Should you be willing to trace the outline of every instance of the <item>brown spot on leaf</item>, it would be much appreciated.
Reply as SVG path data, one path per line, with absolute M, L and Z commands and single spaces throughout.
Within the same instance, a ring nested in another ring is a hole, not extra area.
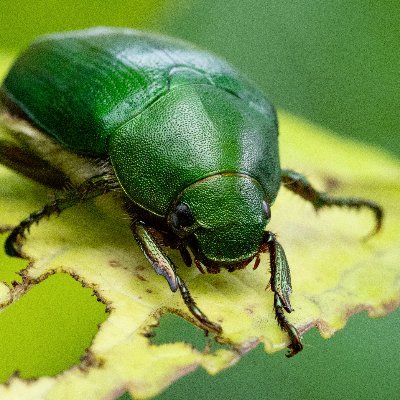
M 104 360 L 101 359 L 96 357 L 93 352 L 89 349 L 88 349 L 85 354 L 85 355 L 81 357 L 81 364 L 79 365 L 79 369 L 83 371 L 86 371 L 91 367 L 101 368 L 104 364 Z
M 249 307 L 247 307 L 243 310 L 246 310 L 244 311 L 250 315 L 252 315 L 254 312 L 253 308 Z
M 366 311 L 371 312 L 369 311 L 373 310 L 373 307 L 366 305 L 357 305 L 359 306 L 352 307 L 347 309 L 345 313 L 346 319 L 346 320 L 350 318 L 352 316 L 356 314 L 361 312 Z
M 117 260 L 109 260 L 108 264 L 112 267 L 115 268 L 117 268 L 121 266 L 121 262 Z
M 147 282 L 147 279 L 141 275 L 137 273 L 135 275 L 139 280 Z
M 335 177 L 331 176 L 326 176 L 322 179 L 324 179 L 324 183 L 325 191 L 330 192 L 332 192 L 338 189 L 342 186 L 341 182 Z
M 394 311 L 399 307 L 400 303 L 400 301 L 396 301 L 394 300 L 388 303 L 383 304 L 383 306 L 385 310 L 386 313 L 389 313 Z

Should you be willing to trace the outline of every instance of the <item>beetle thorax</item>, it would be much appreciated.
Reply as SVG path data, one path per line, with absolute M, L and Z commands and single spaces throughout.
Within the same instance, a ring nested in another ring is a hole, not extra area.
M 123 189 L 133 202 L 154 214 L 165 217 L 176 198 L 184 189 L 201 180 L 212 175 L 224 173 L 237 173 L 254 177 L 261 183 L 268 201 L 272 202 L 276 195 L 279 185 L 279 166 L 276 141 L 275 122 L 271 121 L 237 97 L 213 85 L 201 84 L 176 86 L 140 114 L 125 124 L 110 137 L 109 152 L 114 169 Z M 270 128 L 274 140 L 265 140 Z

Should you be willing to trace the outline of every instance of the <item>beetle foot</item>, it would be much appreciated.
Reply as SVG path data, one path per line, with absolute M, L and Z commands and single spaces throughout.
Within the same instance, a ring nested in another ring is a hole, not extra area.
M 23 258 L 22 254 L 21 253 L 21 246 L 16 243 L 13 237 L 12 239 L 10 234 L 4 244 L 4 249 L 7 255 L 11 257 L 16 257 Z
M 186 285 L 182 279 L 176 274 L 176 280 L 183 299 L 185 303 L 189 310 L 195 318 L 199 321 L 206 331 L 211 331 L 218 334 L 222 332 L 222 328 L 220 325 L 210 321 L 207 317 L 198 307 L 191 295 Z
M 9 235 L 6 240 L 4 246 L 5 251 L 8 256 L 14 257 L 23 258 L 21 248 L 21 244 L 18 243 L 18 239 L 22 237 L 18 234 L 20 233 L 14 229 Z
M 46 215 L 47 210 L 45 206 L 41 211 L 30 214 L 29 217 L 19 223 L 11 232 L 7 238 L 4 246 L 6 254 L 13 257 L 25 258 L 22 254 L 21 243 L 26 237 L 25 233 L 30 233 L 30 228 L 34 222 L 38 222 L 43 215 Z
M 288 333 L 290 339 L 290 343 L 288 346 L 289 352 L 285 355 L 288 357 L 292 357 L 301 351 L 303 348 L 302 340 L 300 335 L 296 328 L 291 324 L 287 320 L 283 312 L 283 307 L 279 295 L 275 293 L 274 300 L 274 308 L 277 321 L 280 328 L 284 331 Z
M 216 334 L 218 334 L 222 333 L 222 327 L 218 324 L 211 321 L 203 314 L 205 318 L 205 320 L 200 321 L 205 328 L 205 330 L 207 333 L 211 331 L 212 332 Z
M 324 207 L 344 207 L 356 209 L 366 208 L 372 211 L 375 217 L 375 225 L 372 231 L 364 238 L 367 240 L 379 232 L 382 228 L 384 213 L 382 207 L 373 201 L 365 199 L 352 197 L 333 197 L 326 193 L 317 191 L 311 184 L 305 176 L 291 170 L 281 170 L 281 179 L 286 188 L 297 194 L 307 201 L 311 202 L 316 211 Z
M 288 324 L 286 328 L 287 331 L 289 335 L 291 342 L 288 346 L 289 352 L 285 356 L 289 358 L 292 357 L 298 353 L 303 350 L 303 344 L 300 336 L 297 330 L 293 325 L 289 324 Z

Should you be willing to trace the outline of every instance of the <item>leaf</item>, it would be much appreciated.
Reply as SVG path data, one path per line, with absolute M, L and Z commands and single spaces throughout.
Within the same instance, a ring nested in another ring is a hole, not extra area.
M 213 352 L 202 352 L 183 342 L 154 345 L 147 337 L 164 312 L 173 312 L 194 323 L 178 294 L 171 293 L 165 281 L 154 273 L 132 238 L 127 219 L 113 197 L 108 195 L 66 211 L 58 218 L 53 217 L 32 228 L 23 248 L 32 261 L 22 272 L 22 282 L 12 287 L 0 283 L 0 305 L 5 309 L 53 274 L 67 273 L 93 291 L 108 308 L 109 313 L 80 363 L 52 377 L 46 376 L 27 381 L 14 375 L 7 384 L 0 386 L 0 398 L 58 399 L 84 398 L 88 400 L 101 398 L 114 399 L 128 390 L 136 399 L 154 396 L 175 380 L 200 366 L 214 374 L 238 361 L 239 357 L 262 341 L 268 353 L 282 349 L 287 345 L 287 336 L 277 327 L 272 308 L 273 297 L 270 290 L 265 290 L 269 277 L 267 256 L 262 256 L 260 268 L 213 275 L 202 275 L 194 268 L 188 269 L 179 263 L 181 273 L 199 305 L 213 321 L 221 323 L 224 332 L 217 340 L 228 345 Z M 372 199 L 383 205 L 386 215 L 382 232 L 365 243 L 363 238 L 373 226 L 373 216 L 367 211 L 355 212 L 342 209 L 321 210 L 317 216 L 311 206 L 297 196 L 282 189 L 272 210 L 272 222 L 268 228 L 277 233 L 288 257 L 294 290 L 291 301 L 295 310 L 288 318 L 303 333 L 316 326 L 326 338 L 343 327 L 351 314 L 367 309 L 370 316 L 383 316 L 400 305 L 399 236 L 400 164 L 387 155 L 358 143 L 347 142 L 290 115 L 280 112 L 280 142 L 283 166 L 306 174 L 319 190 L 328 190 L 336 195 L 354 195 Z M 0 230 L 12 226 L 48 201 L 47 190 L 0 166 Z

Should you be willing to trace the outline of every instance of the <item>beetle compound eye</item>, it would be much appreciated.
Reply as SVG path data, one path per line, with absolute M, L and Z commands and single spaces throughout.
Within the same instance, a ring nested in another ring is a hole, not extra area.
M 263 212 L 265 216 L 268 220 L 271 218 L 271 212 L 270 207 L 266 201 L 262 201 L 264 202 L 262 204 Z
M 176 207 L 175 211 L 171 214 L 171 220 L 172 224 L 176 229 L 187 228 L 188 228 L 193 225 L 195 221 L 192 213 L 188 205 L 184 203 L 179 203 Z

